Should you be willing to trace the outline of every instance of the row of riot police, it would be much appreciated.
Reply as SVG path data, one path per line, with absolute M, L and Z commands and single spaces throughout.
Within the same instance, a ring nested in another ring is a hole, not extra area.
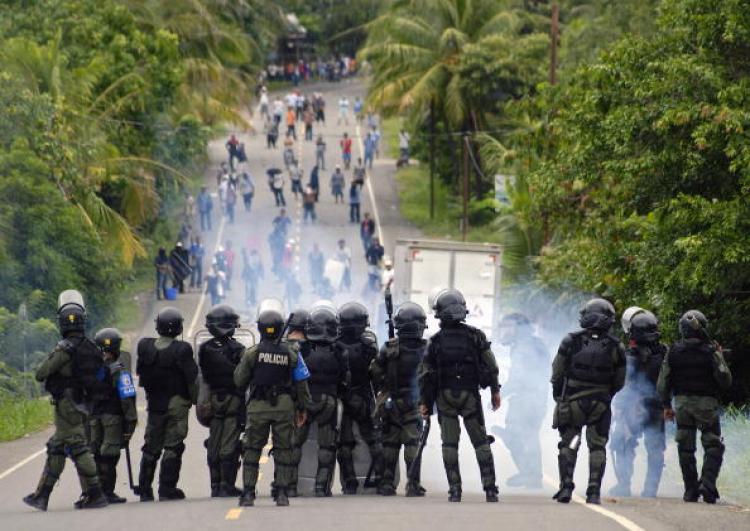
M 723 357 L 721 347 L 710 338 L 707 318 L 697 310 L 689 310 L 678 320 L 680 339 L 669 347 L 661 343 L 658 319 L 651 312 L 637 307 L 630 308 L 624 312 L 622 321 L 628 348 L 613 333 L 616 309 L 605 299 L 592 299 L 585 304 L 580 315 L 581 330 L 569 334 L 563 339 L 553 362 L 552 385 L 556 404 L 553 425 L 560 433 L 558 461 L 561 486 L 554 497 L 558 502 L 569 503 L 574 489 L 573 475 L 584 426 L 589 453 L 589 476 L 586 494 L 587 503 L 599 504 L 601 484 L 606 464 L 606 448 L 614 415 L 614 426 L 611 448 L 618 482 L 610 494 L 629 496 L 634 457 L 639 438 L 643 435 L 647 452 L 647 471 L 642 497 L 656 497 L 664 463 L 664 420 L 676 420 L 676 441 L 685 490 L 683 500 L 696 503 L 701 497 L 705 503 L 715 503 L 719 497 L 716 484 L 724 452 L 720 426 L 720 393 L 731 385 L 731 374 Z M 699 476 L 695 457 L 697 429 L 701 431 L 701 440 L 704 450 L 703 466 Z

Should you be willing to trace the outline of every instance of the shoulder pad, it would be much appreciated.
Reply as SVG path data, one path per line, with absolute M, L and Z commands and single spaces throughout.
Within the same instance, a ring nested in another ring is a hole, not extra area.
M 75 346 L 70 340 L 66 339 L 62 339 L 56 344 L 56 349 L 67 353 L 72 355 L 75 351 Z

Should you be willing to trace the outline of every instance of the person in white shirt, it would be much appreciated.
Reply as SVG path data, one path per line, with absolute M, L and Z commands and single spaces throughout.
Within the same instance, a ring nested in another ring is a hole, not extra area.
M 273 103 L 273 117 L 274 121 L 277 125 L 280 123 L 285 109 L 283 101 L 277 96 Z
M 259 104 L 259 112 L 260 116 L 264 118 L 266 121 L 270 120 L 269 107 L 269 99 L 266 88 L 262 86 Z
M 403 129 L 399 132 L 399 138 L 400 158 L 408 163 L 409 158 L 410 138 L 410 134 Z
M 348 117 L 349 113 L 349 101 L 346 96 L 342 96 L 339 100 L 338 105 L 339 103 L 339 110 L 338 125 L 341 125 L 342 121 L 343 121 L 345 125 L 349 125 Z

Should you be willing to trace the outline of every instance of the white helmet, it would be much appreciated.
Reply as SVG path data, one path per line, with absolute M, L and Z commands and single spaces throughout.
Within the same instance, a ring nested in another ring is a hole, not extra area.
M 635 306 L 631 306 L 624 311 L 621 318 L 621 325 L 624 333 L 629 334 L 630 332 L 631 322 L 634 316 L 638 314 L 647 311 L 642 308 Z

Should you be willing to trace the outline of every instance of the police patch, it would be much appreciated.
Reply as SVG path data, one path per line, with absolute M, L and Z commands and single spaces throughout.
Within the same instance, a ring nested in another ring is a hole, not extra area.
M 289 366 L 289 357 L 287 354 L 283 354 L 266 352 L 260 352 L 258 356 L 258 361 L 262 363 L 285 366 Z

